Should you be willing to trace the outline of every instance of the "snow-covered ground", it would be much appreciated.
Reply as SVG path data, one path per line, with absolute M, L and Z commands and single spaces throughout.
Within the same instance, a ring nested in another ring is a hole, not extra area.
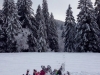
M 0 75 L 20 75 L 25 74 L 27 69 L 31 70 L 30 71 L 30 75 L 32 75 L 33 69 L 37 69 L 39 72 L 41 69 L 41 65 L 46 65 L 44 66 L 51 65 L 52 67 L 52 69 L 59 69 L 62 63 L 65 63 L 65 71 L 69 71 L 71 74 L 72 75 L 100 75 L 100 54 L 98 53 L 11 53 L 13 54 L 9 53 L 3 53 L 1 54 L 0 55 Z

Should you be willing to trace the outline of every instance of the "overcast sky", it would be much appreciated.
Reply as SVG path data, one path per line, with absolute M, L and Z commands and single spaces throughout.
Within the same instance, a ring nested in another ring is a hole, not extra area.
M 54 15 L 54 18 L 60 20 L 65 21 L 66 14 L 66 10 L 67 10 L 69 4 L 71 4 L 74 17 L 77 18 L 77 15 L 79 12 L 78 8 L 77 10 L 78 2 L 80 0 L 47 0 L 48 4 L 49 11 L 51 14 L 51 11 Z M 36 11 L 37 7 L 39 4 L 42 5 L 42 0 L 32 0 L 33 4 L 32 8 L 34 9 L 34 14 Z M 3 2 L 3 0 L 0 0 L 0 8 L 2 8 Z M 95 0 L 90 0 L 93 2 L 95 2 Z M 17 0 L 14 1 L 16 2 Z

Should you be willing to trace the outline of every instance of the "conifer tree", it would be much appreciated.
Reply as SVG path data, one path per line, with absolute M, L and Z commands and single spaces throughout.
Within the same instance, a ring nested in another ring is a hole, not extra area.
M 20 21 L 21 21 L 22 25 L 23 28 L 26 28 L 29 29 L 29 30 L 31 34 L 29 36 L 31 36 L 31 38 L 28 37 L 28 45 L 29 45 L 29 49 L 31 48 L 33 48 L 33 49 L 37 49 L 37 48 L 35 48 L 37 46 L 37 37 L 39 36 L 37 35 L 37 30 L 38 30 L 38 23 L 36 21 L 34 17 L 33 9 L 31 8 L 32 7 L 32 1 L 31 0 L 19 0 L 17 1 L 18 13 L 20 17 Z M 33 45 L 31 45 L 31 43 L 29 43 L 30 40 L 32 41 Z M 33 51 L 37 51 L 37 50 L 33 50 Z M 36 44 L 35 46 L 34 44 Z M 32 47 L 31 47 L 32 46 Z M 33 47 L 34 47 L 34 48 Z M 29 50 L 30 51 L 30 50 Z
M 30 0 L 18 0 L 17 3 L 18 10 L 18 14 L 20 17 L 20 21 L 22 22 L 22 26 L 23 28 L 27 28 L 31 29 L 34 33 L 35 34 L 36 34 L 37 28 L 38 26 L 36 21 L 34 17 L 33 9 L 31 8 L 32 6 L 32 1 Z
M 100 50 L 99 46 L 98 45 L 98 35 L 100 32 L 99 28 L 96 22 L 95 10 L 94 9 L 92 5 L 92 4 L 91 0 L 80 0 L 79 2 L 78 9 L 80 9 L 80 11 L 78 15 L 78 23 L 76 29 L 77 27 L 77 31 L 75 39 L 76 37 L 75 41 L 76 39 L 76 50 L 79 52 L 88 52 L 86 51 L 98 52 L 98 50 Z
M 19 20 L 18 21 L 19 16 L 18 16 L 16 7 L 14 1 L 15 0 L 4 0 L 3 9 L 3 20 L 4 24 L 3 22 L 3 27 L 2 27 L 5 33 L 6 35 L 7 33 L 7 48 L 6 52 L 14 52 L 17 50 L 15 49 L 12 50 L 12 47 L 16 47 L 15 41 L 16 43 L 16 41 L 14 37 L 16 35 L 21 31 L 21 24 Z
M 36 20 L 39 24 L 38 34 L 38 38 L 39 46 L 38 44 L 39 48 L 39 52 L 46 52 L 47 48 L 46 42 L 47 36 L 46 32 L 46 28 L 44 20 L 44 18 L 41 8 L 41 6 L 39 5 L 36 13 L 36 17 L 35 15 Z
M 50 16 L 50 20 L 49 33 L 49 39 L 48 37 L 49 41 L 49 44 L 51 45 L 49 45 L 52 50 L 56 52 L 58 52 L 58 48 L 59 50 L 58 45 L 58 39 L 57 30 L 57 26 L 53 15 L 52 12 Z
M 97 20 L 97 24 L 98 24 L 100 30 L 100 0 L 96 0 L 95 3 L 96 8 L 95 6 L 95 8 Z
M 76 30 L 75 29 L 76 24 L 75 21 L 72 10 L 70 9 L 72 9 L 70 5 L 69 5 L 66 13 L 65 26 L 65 31 L 63 33 L 65 46 L 65 48 L 64 46 L 65 52 L 74 52 L 75 50 L 74 43 L 75 45 L 74 39 Z
M 46 28 L 47 39 L 46 40 L 46 41 L 49 46 L 49 38 L 48 40 L 49 36 L 49 28 L 50 24 L 49 15 L 48 7 L 47 0 L 43 0 L 42 8 L 42 12 L 44 17 L 44 20 Z

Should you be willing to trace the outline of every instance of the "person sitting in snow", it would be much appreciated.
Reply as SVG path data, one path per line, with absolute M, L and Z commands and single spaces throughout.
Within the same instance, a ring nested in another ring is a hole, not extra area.
M 27 70 L 26 75 L 30 75 L 29 72 L 29 70 Z
M 40 71 L 40 75 L 45 75 L 46 70 L 45 66 L 41 66 L 42 70 Z

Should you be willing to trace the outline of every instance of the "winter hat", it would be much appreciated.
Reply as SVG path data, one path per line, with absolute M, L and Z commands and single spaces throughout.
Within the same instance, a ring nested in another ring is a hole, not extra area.
M 42 65 L 41 67 L 44 71 L 45 68 L 46 67 Z
M 26 71 L 29 72 L 29 69 Z
M 35 72 L 38 70 L 34 69 L 34 73 Z

